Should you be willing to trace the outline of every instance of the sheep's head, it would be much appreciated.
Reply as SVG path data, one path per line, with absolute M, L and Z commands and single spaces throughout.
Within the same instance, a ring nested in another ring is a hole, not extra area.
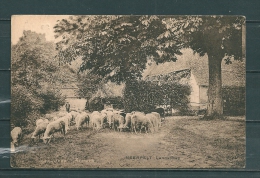
M 43 137 L 43 141 L 45 144 L 49 143 L 51 137 Z

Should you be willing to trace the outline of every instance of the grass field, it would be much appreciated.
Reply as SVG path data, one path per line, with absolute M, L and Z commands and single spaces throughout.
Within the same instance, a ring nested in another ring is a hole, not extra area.
M 194 116 L 174 116 L 167 117 L 157 133 L 147 133 L 135 134 L 128 132 L 117 132 L 106 128 L 97 132 L 85 126 L 82 130 L 77 131 L 73 125 L 68 132 L 65 139 L 59 134 L 54 135 L 56 139 L 47 145 L 41 142 L 37 145 L 28 147 L 31 135 L 26 135 L 23 140 L 21 145 L 18 149 L 18 152 L 11 155 L 11 167 L 28 168 L 241 168 L 245 167 L 245 121 L 244 117 L 229 117 L 225 120 L 202 120 Z

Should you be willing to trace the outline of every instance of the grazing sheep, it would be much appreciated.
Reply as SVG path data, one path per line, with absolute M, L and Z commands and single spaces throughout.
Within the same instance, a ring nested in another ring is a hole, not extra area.
M 124 124 L 124 117 L 122 115 L 114 113 L 112 117 L 113 117 L 114 125 L 113 124 L 114 130 L 116 129 L 121 132 L 123 128 Z
M 59 112 L 57 115 L 57 117 L 62 117 L 68 114 L 67 112 Z
M 46 130 L 45 129 L 43 140 L 45 144 L 48 143 L 50 143 L 51 139 L 51 135 L 55 133 L 56 132 L 61 132 L 64 136 L 65 139 L 65 129 L 66 123 L 62 120 L 58 120 L 53 122 L 52 122 L 48 124 Z
M 115 114 L 111 111 L 109 111 L 106 113 L 106 117 L 109 127 L 109 128 L 113 128 L 114 124 L 113 114 Z
M 130 129 L 131 127 L 131 119 L 132 113 L 126 113 L 125 120 L 125 124 L 124 122 L 123 128 Z
M 76 118 L 75 117 L 76 127 L 78 131 L 80 127 L 83 126 L 84 123 L 88 124 L 86 125 L 89 126 L 89 124 L 90 118 L 88 113 L 84 112 L 80 113 L 82 114 L 78 114 Z
M 55 117 L 52 118 L 52 121 L 55 121 L 59 119 L 59 118 L 55 116 Z
M 49 123 L 45 122 L 40 122 L 42 123 L 38 124 L 36 128 L 31 137 L 31 139 L 30 146 L 33 142 L 34 143 L 36 137 L 38 136 L 40 141 L 40 136 L 45 133 L 47 126 Z
M 56 117 L 57 118 L 59 118 L 55 115 L 57 114 L 47 114 L 46 113 L 45 118 L 50 121 L 54 121 Z
M 91 115 L 100 114 L 102 113 L 98 111 L 93 111 Z
M 105 114 L 107 114 L 108 110 L 105 109 L 100 112 L 100 113 Z M 94 110 L 93 114 L 95 112 Z
M 151 132 L 156 131 L 157 133 L 158 129 L 159 126 L 158 125 L 158 120 L 156 115 L 152 113 L 148 113 L 147 115 L 146 113 L 146 118 L 149 119 L 152 125 L 151 126 Z
M 72 115 L 69 113 L 66 114 L 66 115 L 56 120 L 57 121 L 64 121 L 65 123 L 65 132 L 66 134 L 69 129 L 69 125 L 72 119 Z
M 159 113 L 155 112 L 150 113 L 155 115 L 157 119 L 158 127 L 161 127 L 162 121 Z
M 20 127 L 16 127 L 11 131 L 11 135 L 12 143 L 14 147 L 18 147 L 22 138 L 22 129 Z
M 72 116 L 72 121 L 75 121 L 75 119 L 80 113 L 75 111 L 71 111 L 70 113 Z
M 43 123 L 43 119 L 37 119 L 36 122 L 36 126 L 40 124 L 42 121 Z
M 107 114 L 102 114 L 96 111 L 94 111 L 90 116 L 91 125 L 92 125 L 94 131 L 94 129 L 98 130 L 103 127 L 104 120 L 105 120 L 107 116 L 105 115 Z
M 40 118 L 41 119 L 37 119 L 36 122 L 36 126 L 37 126 L 43 122 L 45 123 L 49 123 L 49 120 L 48 119 Z
M 131 118 L 131 131 L 135 131 L 135 134 L 136 132 L 137 134 L 136 129 L 140 129 L 140 134 L 141 132 L 141 131 L 144 127 L 146 134 L 150 128 L 151 132 L 152 131 L 151 128 L 152 128 L 152 124 L 150 120 L 144 113 L 140 112 L 133 112 L 133 114 Z

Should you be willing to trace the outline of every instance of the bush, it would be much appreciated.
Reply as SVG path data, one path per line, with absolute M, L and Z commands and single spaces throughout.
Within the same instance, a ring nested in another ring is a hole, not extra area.
M 178 110 L 182 113 L 185 113 L 189 111 L 189 103 L 190 87 L 186 85 L 182 85 L 178 83 L 169 83 L 159 84 L 154 82 L 146 81 L 130 81 L 132 82 L 127 82 L 124 91 L 124 106 L 126 112 L 138 111 L 142 111 L 146 113 L 152 112 L 157 106 L 163 104 L 172 106 L 170 107 Z
M 65 98 L 61 96 L 62 95 L 58 92 L 53 91 L 55 90 L 50 90 L 42 91 L 41 93 L 33 92 L 21 85 L 14 85 L 11 90 L 12 94 L 11 111 L 11 123 L 15 126 L 25 127 L 30 125 L 34 125 L 36 119 L 47 112 L 51 110 L 57 110 L 62 104 L 63 106 L 65 102 Z
M 243 87 L 226 87 L 222 89 L 223 95 L 224 110 L 223 111 L 224 115 L 235 116 L 241 115 L 245 115 L 245 101 L 245 88 Z
M 43 114 L 46 114 L 46 112 L 54 110 L 54 111 L 58 111 L 60 106 L 64 105 L 65 103 L 65 97 L 61 95 L 61 93 L 57 91 L 53 90 L 48 90 L 44 92 L 39 94 L 39 95 L 42 99 L 43 100 L 43 104 L 40 112 Z
M 103 98 L 99 97 L 94 97 L 96 98 L 92 98 L 89 102 L 89 111 L 91 112 L 96 111 L 100 111 L 104 109 L 104 105 L 103 102 L 104 104 Z
M 43 104 L 43 101 L 24 87 L 20 85 L 14 85 L 16 86 L 12 86 L 11 90 L 12 94 L 11 103 L 11 121 L 13 125 L 23 127 L 23 126 L 27 126 L 28 122 L 30 122 L 28 117 L 30 114 L 31 113 L 36 112 L 34 111 L 39 112 Z

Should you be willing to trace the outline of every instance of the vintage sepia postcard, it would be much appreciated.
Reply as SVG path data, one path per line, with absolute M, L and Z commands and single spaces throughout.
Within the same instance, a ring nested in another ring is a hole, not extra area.
M 11 62 L 11 166 L 15 168 L 82 168 L 86 169 L 105 168 L 166 169 L 189 168 L 245 168 L 245 34 L 245 16 L 168 16 L 146 15 L 142 16 L 126 15 L 83 15 L 79 16 L 61 15 L 12 15 Z

